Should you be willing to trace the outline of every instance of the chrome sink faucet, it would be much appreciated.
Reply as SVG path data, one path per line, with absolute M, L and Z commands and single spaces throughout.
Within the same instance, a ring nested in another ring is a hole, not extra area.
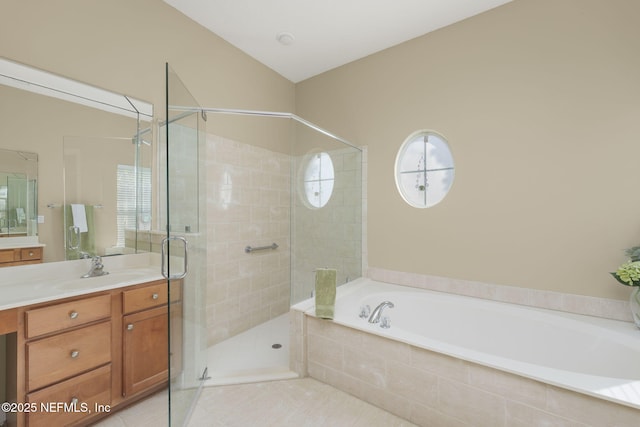
M 393 302 L 388 301 L 384 301 L 375 308 L 372 312 L 368 320 L 369 323 L 379 323 L 383 311 L 386 307 L 393 308 L 394 306 Z
M 83 278 L 95 277 L 110 274 L 102 269 L 105 269 L 100 256 L 96 256 L 92 258 L 91 268 L 88 273 L 84 274 L 82 277 Z

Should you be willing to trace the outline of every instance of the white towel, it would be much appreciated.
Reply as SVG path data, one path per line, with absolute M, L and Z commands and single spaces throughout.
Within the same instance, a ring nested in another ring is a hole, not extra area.
M 88 229 L 86 216 L 85 205 L 81 204 L 71 204 L 73 224 L 74 226 L 78 227 L 81 233 L 88 232 Z

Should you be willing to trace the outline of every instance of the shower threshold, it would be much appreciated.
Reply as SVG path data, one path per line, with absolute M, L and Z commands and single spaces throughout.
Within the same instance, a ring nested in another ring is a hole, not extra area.
M 208 348 L 207 359 L 210 377 L 203 386 L 210 386 L 248 383 L 297 378 L 299 375 L 289 370 L 289 312 L 275 318 Z

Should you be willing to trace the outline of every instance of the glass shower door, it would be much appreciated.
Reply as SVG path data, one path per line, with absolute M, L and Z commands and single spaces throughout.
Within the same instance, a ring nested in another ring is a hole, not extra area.
M 204 141 L 204 115 L 182 110 L 178 106 L 197 107 L 197 103 L 167 63 L 166 70 L 166 121 L 160 128 L 160 224 L 167 229 L 162 244 L 162 265 L 163 275 L 168 278 L 170 291 L 169 319 L 169 370 L 170 374 L 169 395 L 169 423 L 173 426 L 185 425 L 207 375 L 206 362 L 205 298 L 206 264 L 206 234 L 204 204 L 200 202 L 204 187 L 201 175 L 205 172 L 199 152 Z

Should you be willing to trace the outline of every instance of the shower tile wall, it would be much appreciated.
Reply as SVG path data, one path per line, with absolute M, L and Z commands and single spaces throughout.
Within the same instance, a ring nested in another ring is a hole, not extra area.
M 212 345 L 289 311 L 290 303 L 290 156 L 212 135 L 207 135 L 207 210 L 208 214 L 207 313 L 208 345 Z M 265 246 L 273 243 L 280 245 L 277 250 L 267 250 L 248 254 L 243 250 L 247 246 Z

